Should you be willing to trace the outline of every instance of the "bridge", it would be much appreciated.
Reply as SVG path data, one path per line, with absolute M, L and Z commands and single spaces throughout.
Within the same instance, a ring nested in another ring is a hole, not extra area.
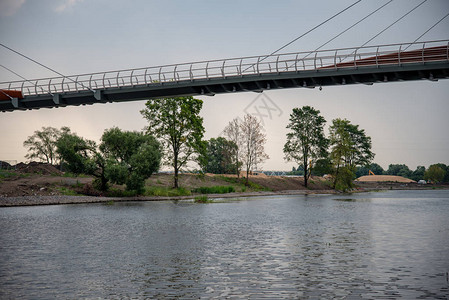
M 449 40 L 432 41 L 325 50 L 213 60 L 87 74 L 8 82 L 0 82 L 0 108 L 2 112 L 20 110 L 85 105 L 101 103 L 141 100 L 153 98 L 218 94 L 250 91 L 259 92 L 266 90 L 286 88 L 311 88 L 336 85 L 363 84 L 372 85 L 373 83 L 418 80 L 428 80 L 433 81 L 449 78 Z

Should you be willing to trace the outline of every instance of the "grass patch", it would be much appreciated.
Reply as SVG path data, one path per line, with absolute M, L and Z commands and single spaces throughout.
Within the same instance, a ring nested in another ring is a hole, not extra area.
M 77 174 L 70 172 L 64 172 L 62 176 L 63 177 L 78 178 L 76 177 L 83 178 L 87 178 L 91 176 L 84 174 Z M 59 176 L 61 175 L 55 174 L 53 175 Z
M 7 170 L 0 170 L 0 179 L 5 179 L 13 177 L 20 176 L 19 173 L 13 171 Z
M 106 196 L 111 197 L 133 197 L 138 195 L 138 193 L 137 192 L 133 190 L 131 191 L 123 190 L 115 188 L 111 188 L 106 192 Z
M 13 178 L 18 177 L 22 178 L 31 176 L 32 174 L 27 173 L 25 174 L 16 172 L 16 171 L 0 169 L 0 180 Z
M 193 193 L 208 194 L 223 194 L 228 193 L 235 192 L 235 188 L 232 186 L 213 186 L 211 187 L 201 187 L 193 189 L 192 190 Z
M 235 177 L 218 176 L 215 176 L 222 180 L 229 183 L 240 184 L 242 183 L 240 179 Z
M 270 189 L 256 183 L 249 181 L 248 180 L 248 184 L 247 186 L 252 189 L 258 191 L 270 191 Z
M 247 191 L 248 188 L 252 190 L 259 191 L 271 191 L 270 189 L 258 184 L 253 182 L 250 179 L 246 185 L 246 180 L 243 176 L 239 178 L 235 177 L 217 176 L 220 179 L 224 181 L 229 183 L 238 185 L 241 187 L 242 191 L 243 192 Z
M 181 187 L 176 189 L 172 188 L 164 187 L 157 187 L 153 186 L 151 187 L 146 187 L 146 190 L 144 194 L 146 196 L 163 196 L 168 197 L 183 196 L 187 196 L 192 195 L 190 191 L 186 189 Z
M 194 202 L 197 203 L 211 203 L 214 201 L 210 199 L 207 199 L 209 198 L 205 195 L 200 195 L 202 196 L 197 196 L 194 198 Z
M 66 196 L 80 196 L 80 194 L 73 190 L 69 188 L 65 187 L 57 187 L 56 190 L 59 193 Z

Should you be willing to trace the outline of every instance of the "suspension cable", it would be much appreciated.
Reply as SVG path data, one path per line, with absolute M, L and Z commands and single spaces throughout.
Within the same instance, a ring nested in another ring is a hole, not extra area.
M 324 21 L 314 27 L 306 32 L 297 37 L 283 46 L 262 58 L 259 62 L 262 61 L 271 56 L 295 42 L 301 38 L 305 36 L 319 27 L 323 25 L 329 21 L 333 19 L 344 12 L 357 4 L 363 0 L 359 0 L 340 11 Z M 252 67 L 253 65 L 252 66 L 248 66 L 243 72 L 244 72 Z
M 1 67 L 7 70 L 17 76 L 24 80 L 28 81 L 26 78 L 17 73 L 5 66 L 0 64 L 0 68 Z
M 15 75 L 19 77 L 25 81 L 32 84 L 33 85 L 34 85 L 36 84 L 32 82 L 19 74 L 7 67 L 1 64 L 0 63 L 0 67 L 1 67 L 7 70 Z M 47 92 L 47 93 L 53 96 L 53 92 L 52 94 L 50 90 L 48 91 Z M 41 86 L 41 90 L 44 91 L 44 90 Z
M 327 19 L 301 35 L 298 37 L 289 42 L 273 52 L 269 55 L 267 56 L 270 56 L 276 53 L 285 48 L 293 43 L 311 32 L 336 17 L 344 12 L 357 4 L 363 0 L 359 0 L 357 1 L 345 8 L 339 12 L 335 14 L 331 17 Z
M 12 97 L 1 89 L 0 88 L 0 92 L 9 98 L 11 99 L 9 100 L 13 100 L 13 97 Z
M 389 25 L 381 31 L 367 41 L 355 50 L 351 52 L 351 53 L 347 55 L 342 59 L 341 58 L 341 62 L 345 60 L 349 57 L 352 57 L 355 52 L 359 49 L 363 47 L 380 35 L 387 30 L 393 26 L 408 15 L 415 10 L 420 6 L 426 2 L 428 0 L 423 0 L 423 1 L 403 15 L 395 21 Z
M 394 22 L 381 31 L 377 34 L 362 45 L 361 44 L 360 48 L 363 47 L 370 42 L 376 38 L 384 32 L 393 26 L 408 15 L 415 10 L 420 6 L 426 2 L 428 0 L 423 0 L 423 1 L 409 11 Z
M 305 59 L 306 58 L 313 53 L 317 51 L 337 38 L 351 29 L 371 16 L 376 13 L 383 8 L 395 0 L 389 0 L 389 1 L 367 15 L 355 23 L 338 34 L 331 39 L 326 42 L 318 47 L 314 50 L 308 53 L 308 54 L 301 58 L 301 59 Z
M 448 13 L 443 17 L 427 30 L 417 38 L 408 46 L 402 51 L 404 51 L 408 49 L 411 45 L 415 43 L 426 34 L 441 22 L 447 17 L 449 16 L 449 13 Z
M 0 42 L 0 46 L 1 46 L 23 57 L 45 68 L 63 77 L 64 78 L 69 80 L 75 83 L 75 84 L 79 84 L 85 88 L 93 92 L 95 92 L 94 90 L 89 87 L 86 86 L 80 82 L 78 82 L 69 77 L 68 77 L 57 71 L 35 60 L 13 49 L 1 43 Z

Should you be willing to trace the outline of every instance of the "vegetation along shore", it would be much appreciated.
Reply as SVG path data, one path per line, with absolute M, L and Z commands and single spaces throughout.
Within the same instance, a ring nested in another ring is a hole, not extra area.
M 293 109 L 286 127 L 288 131 L 283 149 L 285 159 L 299 166 L 284 176 L 268 176 L 258 170 L 269 157 L 265 151 L 266 137 L 262 122 L 255 116 L 250 114 L 231 120 L 223 130 L 221 136 L 205 140 L 203 122 L 200 113 L 203 101 L 192 97 L 149 99 L 141 113 L 148 125 L 141 131 L 125 131 L 115 127 L 105 130 L 99 142 L 89 140 L 79 136 L 68 127 L 55 128 L 47 127 L 37 130 L 22 143 L 28 153 L 25 157 L 33 162 L 14 164 L 0 160 L 0 205 L 22 205 L 122 201 L 128 200 L 191 199 L 206 204 L 209 198 L 283 194 L 297 194 L 351 192 L 377 189 L 416 188 L 436 188 L 435 184 L 449 183 L 449 167 L 441 163 L 427 167 L 419 166 L 413 172 L 406 165 L 392 164 L 385 170 L 373 161 L 372 142 L 365 130 L 345 119 L 336 118 L 331 122 L 327 136 L 324 130 L 327 121 L 320 115 L 320 111 L 308 106 Z M 364 175 L 377 176 L 375 180 L 362 180 Z M 393 179 L 381 180 L 382 176 Z

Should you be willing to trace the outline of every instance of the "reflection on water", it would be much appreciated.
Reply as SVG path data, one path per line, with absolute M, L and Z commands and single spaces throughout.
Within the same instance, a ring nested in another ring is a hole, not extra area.
M 0 298 L 78 298 L 82 297 L 105 298 L 212 298 L 290 298 L 313 299 L 326 298 L 379 299 L 414 298 L 445 299 L 449 292 L 448 274 L 449 268 L 449 191 L 394 191 L 390 192 L 335 196 L 331 195 L 265 197 L 211 204 L 196 204 L 189 202 L 151 202 L 32 207 L 0 208 Z

